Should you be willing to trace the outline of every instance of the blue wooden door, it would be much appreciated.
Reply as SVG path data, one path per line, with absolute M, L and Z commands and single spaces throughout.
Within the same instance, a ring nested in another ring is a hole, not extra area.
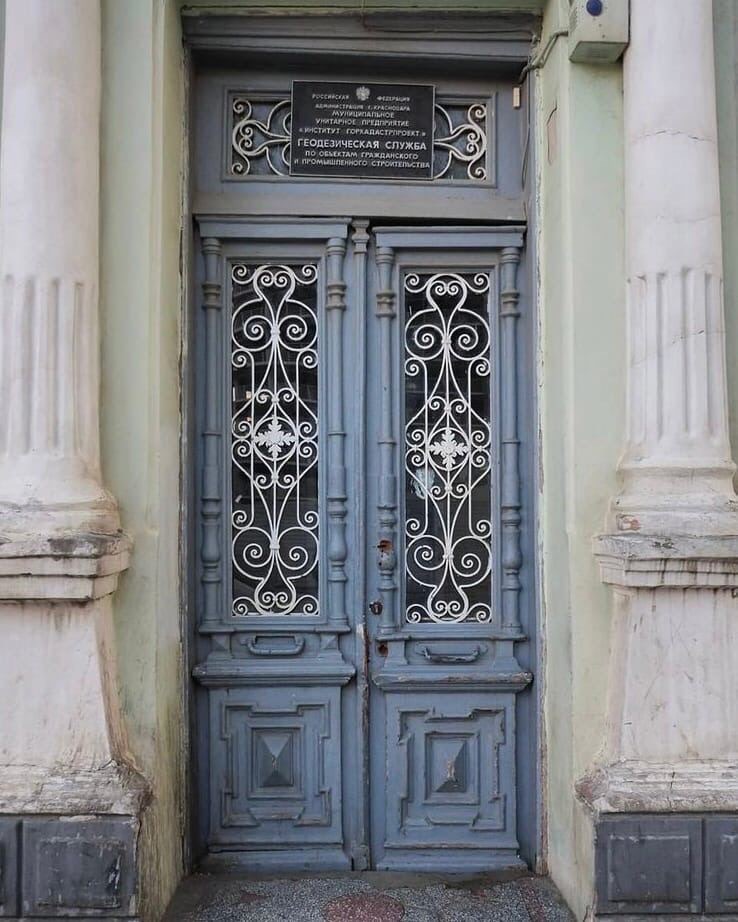
M 532 679 L 515 658 L 515 646 L 521 639 L 521 471 L 519 455 L 517 329 L 519 302 L 517 278 L 522 242 L 520 233 L 482 228 L 379 228 L 374 231 L 374 271 L 371 276 L 368 364 L 376 370 L 369 383 L 367 439 L 369 521 L 375 520 L 367 567 L 375 593 L 369 623 L 372 856 L 377 868 L 470 871 L 513 865 L 520 859 L 516 822 L 516 697 Z
M 205 220 L 199 222 L 203 308 L 198 317 L 198 546 L 199 598 L 197 701 L 201 730 L 200 789 L 208 804 L 204 833 L 209 853 L 255 869 L 404 868 L 468 872 L 521 863 L 518 806 L 534 797 L 515 781 L 521 759 L 531 751 L 532 727 L 515 724 L 532 676 L 516 652 L 529 649 L 523 624 L 532 624 L 525 494 L 523 351 L 520 346 L 522 232 L 514 228 L 373 226 L 367 219 Z

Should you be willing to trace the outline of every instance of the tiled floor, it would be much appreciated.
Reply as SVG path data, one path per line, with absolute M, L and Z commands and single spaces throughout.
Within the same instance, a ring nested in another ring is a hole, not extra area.
M 359 874 L 289 875 L 278 877 L 194 873 L 180 886 L 165 918 L 165 922 L 309 922 L 461 922 L 571 922 L 572 916 L 549 881 L 531 876 L 494 875 L 489 877 L 447 878 L 438 876 L 371 872 Z

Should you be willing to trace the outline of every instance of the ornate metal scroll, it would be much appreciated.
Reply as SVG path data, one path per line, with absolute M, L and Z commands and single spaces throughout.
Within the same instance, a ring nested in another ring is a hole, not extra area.
M 230 172 L 238 177 L 253 174 L 273 174 L 283 176 L 289 176 L 291 99 L 251 100 L 242 96 L 232 98 L 231 161 Z
M 434 167 L 433 174 L 435 179 L 463 179 L 484 181 L 488 178 L 487 159 L 487 103 L 474 103 L 468 106 L 455 104 L 442 105 L 437 103 L 435 107 Z
M 481 272 L 463 274 L 444 272 L 432 274 L 409 273 L 405 279 L 405 466 L 407 479 L 405 528 L 406 620 L 411 623 L 432 622 L 489 622 L 491 618 L 492 568 L 490 378 L 489 273 Z
M 319 539 L 318 482 L 318 366 L 317 267 L 313 265 L 233 265 L 231 275 L 233 287 L 232 342 L 232 508 L 233 615 L 318 615 Z
M 231 135 L 229 173 L 236 177 L 270 176 L 289 176 L 291 99 L 281 96 L 259 98 L 255 96 L 236 95 L 230 98 L 230 131 Z M 469 102 L 441 101 L 435 105 L 434 180 L 462 180 L 484 182 L 488 179 L 488 105 L 486 101 Z

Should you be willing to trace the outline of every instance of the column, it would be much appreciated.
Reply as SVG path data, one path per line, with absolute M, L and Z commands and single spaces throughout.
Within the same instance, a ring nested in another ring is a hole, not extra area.
M 0 168 L 0 261 L 2 268 L 0 323 L 0 727 L 0 877 L 6 883 L 0 896 L 0 916 L 49 915 L 49 906 L 60 906 L 62 914 L 135 916 L 137 909 L 137 844 L 141 812 L 150 792 L 129 758 L 116 681 L 112 600 L 120 572 L 127 567 L 131 543 L 120 527 L 116 502 L 101 484 L 99 441 L 99 373 L 98 288 L 101 31 L 99 0 L 7 0 Z
M 624 66 L 628 353 L 628 423 L 626 447 L 620 463 L 623 491 L 612 501 L 607 533 L 594 539 L 603 579 L 615 589 L 606 738 L 600 758 L 577 784 L 580 799 L 589 807 L 595 826 L 595 919 L 623 913 L 642 919 L 662 913 L 728 913 L 738 907 L 726 868 L 734 866 L 738 826 L 738 741 L 735 730 L 738 688 L 738 503 L 731 483 L 735 471 L 729 443 L 722 288 L 722 260 L 712 10 L 711 0 L 631 0 L 631 40 Z
M 736 467 L 731 458 L 728 429 L 722 289 L 722 257 L 712 16 L 711 0 L 633 0 L 631 41 L 624 64 L 626 273 L 628 330 L 627 442 L 620 466 L 624 490 L 613 502 L 614 531 L 701 533 L 735 533 L 738 508 L 731 481 Z
M 115 502 L 101 485 L 98 426 L 99 388 L 98 277 L 100 118 L 101 76 L 100 13 L 98 0 L 68 0 L 64 3 L 10 1 L 7 6 L 0 182 L 0 263 L 2 267 L 2 315 L 0 361 L 0 511 L 4 531 L 56 533 L 78 528 L 107 534 L 119 528 Z

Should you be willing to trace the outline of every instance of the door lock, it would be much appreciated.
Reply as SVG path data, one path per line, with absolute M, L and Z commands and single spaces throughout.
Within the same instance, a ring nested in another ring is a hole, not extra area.
M 381 599 L 376 599 L 369 604 L 369 610 L 373 615 L 378 616 L 382 614 L 383 610 L 383 603 Z

